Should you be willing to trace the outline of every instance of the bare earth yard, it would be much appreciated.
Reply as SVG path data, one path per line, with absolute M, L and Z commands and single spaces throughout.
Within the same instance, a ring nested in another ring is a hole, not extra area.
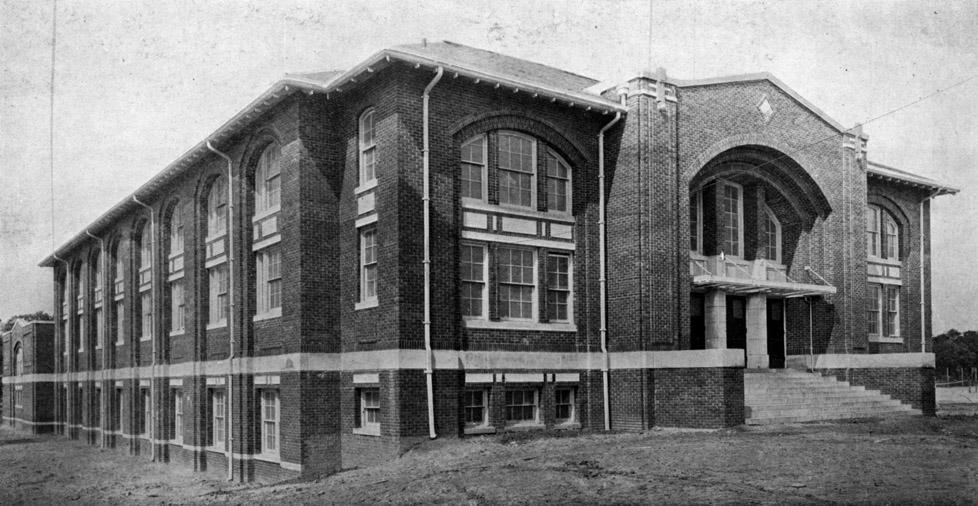
M 658 430 L 639 434 L 592 434 L 573 437 L 505 436 L 433 441 L 383 466 L 348 471 L 320 479 L 278 484 L 228 484 L 213 475 L 194 474 L 177 466 L 162 465 L 51 436 L 34 437 L 0 428 L 0 504 L 271 504 L 390 504 L 602 504 L 645 503 L 978 503 L 978 416 L 954 415 L 935 418 L 922 417 L 707 431 Z

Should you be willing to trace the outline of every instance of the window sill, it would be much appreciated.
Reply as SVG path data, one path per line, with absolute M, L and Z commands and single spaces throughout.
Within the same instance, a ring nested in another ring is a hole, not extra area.
M 181 336 L 185 334 L 185 329 L 180 329 L 176 330 L 171 330 L 168 334 L 169 337 L 172 337 Z
M 222 454 L 226 453 L 226 449 L 224 447 L 218 446 L 205 446 L 203 449 L 206 451 L 214 452 L 218 452 Z
M 358 435 L 378 437 L 380 436 L 380 429 L 378 425 L 373 427 L 354 427 L 352 433 Z
M 463 321 L 465 328 L 482 329 L 515 330 L 546 331 L 557 332 L 576 332 L 577 328 L 575 324 L 569 323 L 543 323 L 531 321 L 493 321 L 477 319 L 468 319 Z
M 546 426 L 542 423 L 519 423 L 505 426 L 507 431 L 524 431 L 545 430 Z
M 139 339 L 140 342 L 148 342 L 152 340 L 152 336 L 141 336 Z
M 113 344 L 117 347 L 122 346 L 126 345 L 124 341 L 118 341 Z
M 464 434 L 469 435 L 473 435 L 494 434 L 497 432 L 495 427 L 491 426 L 481 426 L 477 427 L 469 427 L 464 429 Z
M 281 464 L 281 458 L 279 454 L 258 453 L 253 455 L 254 460 L 258 460 L 277 464 Z
M 869 336 L 868 341 L 871 343 L 899 344 L 903 344 L 903 337 L 889 337 L 873 336 Z
M 206 324 L 205 329 L 206 330 L 213 330 L 227 327 L 227 322 L 226 320 L 222 320 L 216 323 L 210 323 Z
M 372 299 L 370 300 L 362 301 L 356 303 L 354 309 L 359 310 L 365 309 L 374 308 L 379 306 L 379 299 Z
M 253 316 L 253 321 L 256 322 L 281 317 L 282 311 L 280 307 L 268 311 L 268 312 L 257 314 Z
M 867 261 L 874 263 L 876 263 L 894 266 L 902 266 L 902 261 L 898 259 L 894 259 L 877 257 L 871 255 L 867 257 Z
M 377 179 L 375 178 L 362 184 L 354 188 L 354 193 L 357 195 L 368 191 L 377 187 Z

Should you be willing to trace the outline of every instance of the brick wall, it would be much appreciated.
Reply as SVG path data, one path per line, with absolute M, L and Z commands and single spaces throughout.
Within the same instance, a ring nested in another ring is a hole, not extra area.
M 923 414 L 932 416 L 936 414 L 935 372 L 933 368 L 874 368 L 872 369 L 830 369 L 819 371 L 825 375 L 830 375 L 854 385 L 863 386 L 868 389 L 877 390 L 910 405 L 914 408 L 921 410 Z

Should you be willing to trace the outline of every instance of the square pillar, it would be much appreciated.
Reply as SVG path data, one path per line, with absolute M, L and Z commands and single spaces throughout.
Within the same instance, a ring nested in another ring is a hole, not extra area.
M 746 348 L 747 358 L 747 368 L 760 369 L 769 367 L 769 358 L 767 346 L 767 297 L 762 294 L 756 294 L 748 297 L 746 310 L 747 330 Z
M 726 318 L 726 293 L 719 290 L 713 290 L 706 294 L 704 302 L 705 344 L 705 349 L 725 349 L 727 345 Z

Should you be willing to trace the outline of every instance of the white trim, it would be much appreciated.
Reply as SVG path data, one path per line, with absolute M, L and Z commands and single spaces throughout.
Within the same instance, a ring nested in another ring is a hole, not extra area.
M 508 320 L 494 321 L 482 319 L 471 318 L 463 320 L 463 324 L 464 328 L 480 329 L 523 330 L 553 332 L 577 332 L 577 324 L 560 322 L 554 323 L 544 323 L 536 321 L 520 320 Z
M 227 319 L 223 319 L 215 323 L 210 323 L 206 324 L 205 329 L 206 331 L 222 328 L 227 328 Z
M 378 437 L 381 435 L 379 426 L 370 425 L 365 427 L 354 427 L 351 432 L 356 435 L 371 436 Z
M 892 353 L 890 354 L 824 354 L 815 356 L 815 369 L 856 369 L 895 368 L 935 368 L 935 355 L 931 353 Z M 810 355 L 796 355 L 786 357 L 786 365 L 793 368 L 807 368 L 811 360 Z
M 546 239 L 530 238 L 523 236 L 511 236 L 468 230 L 461 230 L 461 238 L 465 240 L 501 243 L 518 247 L 555 249 L 569 251 L 575 251 L 576 245 L 573 241 L 565 242 Z
M 872 343 L 902 344 L 903 344 L 903 337 L 884 337 L 873 335 L 868 336 L 868 341 Z
M 378 222 L 378 215 L 375 211 L 370 214 L 356 219 L 355 224 L 355 228 L 360 228 Z
M 488 172 L 488 148 L 489 142 L 487 133 L 481 133 L 470 138 L 464 141 L 459 147 L 462 148 L 478 139 L 482 139 L 482 154 L 483 162 L 481 163 L 482 191 L 482 195 L 481 199 L 477 199 L 470 197 L 460 197 L 463 206 L 481 204 L 485 205 L 488 201 L 488 187 L 489 183 Z M 476 165 L 475 163 L 464 160 L 460 157 L 460 163 L 467 163 L 471 165 Z
M 352 383 L 357 385 L 366 384 L 379 384 L 379 373 L 359 373 L 353 375 Z
M 545 381 L 545 377 L 543 373 L 503 373 L 503 383 L 542 383 Z
M 226 253 L 219 256 L 205 261 L 205 269 L 210 269 L 220 265 L 226 263 L 227 259 Z
M 424 350 L 395 349 L 341 353 L 298 353 L 256 357 L 241 357 L 235 369 L 241 374 L 288 374 L 306 372 L 321 372 L 397 370 L 422 370 L 426 368 L 427 354 Z M 444 370 L 542 370 L 565 371 L 601 370 L 604 355 L 599 352 L 526 352 L 434 350 L 433 368 Z M 609 353 L 612 365 L 617 369 L 700 368 L 744 367 L 743 351 L 735 349 L 614 352 Z M 99 381 L 114 381 L 131 380 L 154 375 L 152 365 L 104 370 L 64 373 L 44 373 L 2 378 L 2 384 L 53 383 Z M 156 365 L 156 378 L 205 377 L 208 385 L 224 385 L 228 371 L 227 359 Z
M 570 215 L 555 213 L 542 212 L 525 208 L 517 208 L 506 206 L 492 205 L 467 199 L 461 203 L 464 210 L 477 211 L 493 214 L 500 214 L 506 216 L 516 216 L 569 224 L 576 224 L 576 219 Z
M 356 302 L 354 306 L 354 310 L 360 310 L 378 307 L 380 302 L 375 298 L 373 299 L 369 299 L 365 301 L 360 302 Z
M 177 329 L 171 330 L 168 334 L 169 337 L 183 336 L 186 332 L 184 328 L 180 328 L 182 329 Z

